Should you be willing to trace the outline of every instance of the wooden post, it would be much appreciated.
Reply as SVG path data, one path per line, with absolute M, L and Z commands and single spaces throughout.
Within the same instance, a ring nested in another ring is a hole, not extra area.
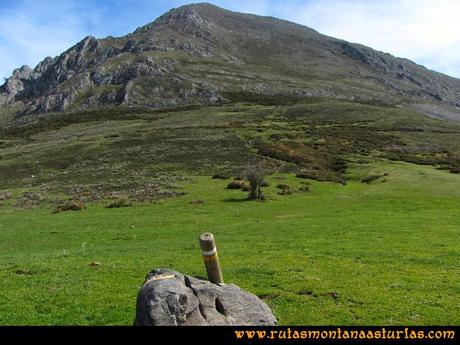
M 208 279 L 211 283 L 218 284 L 223 284 L 224 282 L 219 260 L 215 243 L 213 234 L 209 233 L 204 233 L 200 235 L 199 240 L 204 262 L 206 269 Z

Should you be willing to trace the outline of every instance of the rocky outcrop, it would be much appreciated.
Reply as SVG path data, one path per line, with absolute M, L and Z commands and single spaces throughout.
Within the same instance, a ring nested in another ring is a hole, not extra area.
M 75 98 L 77 92 L 82 89 L 91 85 L 88 77 L 90 68 L 96 65 L 97 52 L 99 47 L 99 41 L 95 38 L 89 36 L 67 51 L 56 58 L 48 57 L 38 64 L 34 70 L 27 66 L 24 66 L 19 69 L 14 71 L 13 74 L 0 89 L 3 99 L 8 102 L 13 101 L 23 101 L 26 105 L 25 113 L 32 112 L 65 111 Z
M 15 96 L 26 89 L 27 85 L 31 78 L 33 71 L 29 66 L 25 65 L 13 71 L 12 76 L 6 80 L 4 84 L 0 88 L 0 99 L 4 102 L 8 102 L 14 100 Z
M 151 272 L 147 277 L 138 295 L 134 326 L 217 326 L 222 325 L 259 326 L 272 326 L 277 324 L 276 319 L 266 304 L 254 295 L 243 290 L 233 284 L 213 284 L 207 281 L 188 276 L 172 270 L 158 269 Z
M 366 65 L 372 70 L 378 73 L 378 76 L 373 78 L 386 87 L 401 94 L 411 97 L 412 96 L 428 99 L 436 101 L 447 102 L 451 105 L 456 106 L 459 101 L 459 85 L 451 84 L 445 77 L 438 73 L 428 70 L 424 67 L 416 64 L 409 60 L 395 57 L 385 53 L 379 52 L 367 47 L 357 44 L 343 42 L 339 44 L 343 54 Z

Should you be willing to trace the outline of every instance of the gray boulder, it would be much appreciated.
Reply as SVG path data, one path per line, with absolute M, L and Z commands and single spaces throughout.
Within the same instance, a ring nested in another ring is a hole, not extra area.
M 256 296 L 241 289 L 233 284 L 213 284 L 208 281 L 194 278 L 172 270 L 162 269 L 156 269 L 147 276 L 143 286 L 139 292 L 137 299 L 136 315 L 134 325 L 139 326 L 167 326 L 232 325 L 271 326 L 276 325 L 277 321 L 267 305 Z

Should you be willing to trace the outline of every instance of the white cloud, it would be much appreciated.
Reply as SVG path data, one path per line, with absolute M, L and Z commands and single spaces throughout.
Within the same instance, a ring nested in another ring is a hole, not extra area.
M 82 15 L 81 10 L 74 0 L 58 2 L 52 1 L 37 1 L 27 0 L 9 9 L 3 9 L 0 15 L 0 54 L 1 58 L 0 71 L 0 77 L 8 77 L 14 69 L 24 64 L 28 64 L 33 67 L 47 56 L 56 56 L 88 35 L 88 24 L 97 21 L 97 11 Z

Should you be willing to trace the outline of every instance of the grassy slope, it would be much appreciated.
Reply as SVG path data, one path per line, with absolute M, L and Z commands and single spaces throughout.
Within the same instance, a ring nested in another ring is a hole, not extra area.
M 93 325 L 130 324 L 133 320 L 136 295 L 145 274 L 152 268 L 169 267 L 194 275 L 204 275 L 196 237 L 206 229 L 216 234 L 226 281 L 235 283 L 263 297 L 273 309 L 281 324 L 460 324 L 459 288 L 460 220 L 457 216 L 460 203 L 459 176 L 425 166 L 382 162 L 350 169 L 351 182 L 346 185 L 312 182 L 312 192 L 283 196 L 277 195 L 275 185 L 281 182 L 300 188 L 299 180 L 284 174 L 285 180 L 272 178 L 272 186 L 267 189 L 268 201 L 263 203 L 239 202 L 244 196 L 240 191 L 224 190 L 226 182 L 203 177 L 184 185 L 187 196 L 124 209 L 106 209 L 100 204 L 93 204 L 86 210 L 76 213 L 51 214 L 50 208 L 24 210 L 0 209 L 0 324 L 89 324 Z M 386 183 L 362 184 L 358 178 L 375 172 L 389 172 Z M 199 199 L 205 200 L 205 205 L 194 205 L 189 202 Z M 92 261 L 102 262 L 100 267 L 88 267 Z
M 57 116 L 30 125 L 0 133 L 0 191 L 14 187 L 68 190 L 70 185 L 91 184 L 106 185 L 122 185 L 126 182 L 141 183 L 152 178 L 151 174 L 211 174 L 220 170 L 237 170 L 246 164 L 257 151 L 267 157 L 280 159 L 291 163 L 300 161 L 299 171 L 304 166 L 326 176 L 331 173 L 331 166 L 338 157 L 360 154 L 369 158 L 384 157 L 414 162 L 430 163 L 460 169 L 460 126 L 431 119 L 413 112 L 380 104 L 369 104 L 317 98 L 300 100 L 281 98 L 253 99 L 246 94 L 234 94 L 235 100 L 241 103 L 216 107 L 204 107 L 162 111 L 132 108 L 108 109 Z

